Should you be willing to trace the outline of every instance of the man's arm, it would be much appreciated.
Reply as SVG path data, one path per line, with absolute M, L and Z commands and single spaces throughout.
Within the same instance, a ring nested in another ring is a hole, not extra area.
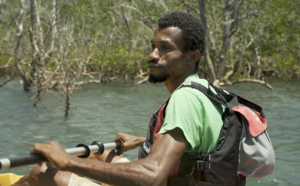
M 56 142 L 52 142 L 45 144 L 36 144 L 31 153 L 41 153 L 49 159 L 57 168 L 61 170 L 73 172 L 77 174 L 83 175 L 99 181 L 115 185 L 161 185 L 165 183 L 172 169 L 179 161 L 187 146 L 187 142 L 181 130 L 179 129 L 175 129 L 162 135 L 159 135 L 153 145 L 148 157 L 137 161 L 126 163 L 104 163 L 97 160 L 79 158 L 68 155 L 60 145 Z

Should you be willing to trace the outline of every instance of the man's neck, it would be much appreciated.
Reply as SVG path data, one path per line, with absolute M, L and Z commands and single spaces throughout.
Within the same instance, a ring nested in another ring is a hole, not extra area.
M 171 78 L 165 81 L 164 83 L 170 94 L 172 94 L 184 81 L 187 77 L 191 75 L 190 73 L 176 78 Z

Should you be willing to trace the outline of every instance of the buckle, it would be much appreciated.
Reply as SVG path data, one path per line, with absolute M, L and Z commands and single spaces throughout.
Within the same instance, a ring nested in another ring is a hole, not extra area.
M 195 170 L 203 171 L 208 170 L 210 170 L 211 163 L 210 162 L 211 156 L 212 155 L 208 154 L 208 160 L 205 158 L 201 160 L 196 160 L 193 167 Z
M 150 150 L 151 146 L 148 147 L 146 142 L 144 142 L 142 146 L 144 150 L 147 154 L 147 156 L 150 152 Z
M 194 169 L 197 170 L 202 171 L 206 170 L 210 170 L 210 162 L 199 160 L 198 159 L 195 163 Z

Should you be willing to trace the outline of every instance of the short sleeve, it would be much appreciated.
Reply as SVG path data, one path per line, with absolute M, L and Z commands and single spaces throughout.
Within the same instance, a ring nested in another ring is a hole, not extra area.
M 187 147 L 186 152 L 192 151 L 197 145 L 201 144 L 201 139 L 203 129 L 202 108 L 201 103 L 194 93 L 190 88 L 182 88 L 175 91 L 172 95 L 168 103 L 165 113 L 165 119 L 163 124 L 160 130 L 159 134 L 163 134 L 167 132 L 176 128 L 180 128 L 182 131 L 186 139 L 189 144 L 188 149 Z

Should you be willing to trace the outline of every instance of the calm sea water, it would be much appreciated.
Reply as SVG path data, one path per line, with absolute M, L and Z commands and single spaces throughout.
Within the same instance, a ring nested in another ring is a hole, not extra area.
M 169 96 L 167 91 L 163 84 L 146 84 L 138 86 L 126 85 L 119 83 L 85 86 L 80 90 L 74 92 L 71 98 L 71 103 L 77 106 L 71 110 L 68 118 L 64 118 L 64 110 L 57 98 L 50 94 L 46 94 L 43 101 L 35 107 L 32 106 L 34 97 L 34 93 L 28 92 L 23 92 L 22 88 L 17 79 L 0 89 L 0 158 L 28 155 L 34 143 L 43 143 L 52 140 L 58 141 L 66 148 L 72 148 L 80 143 L 89 144 L 96 140 L 104 142 L 110 142 L 115 136 L 117 132 L 123 132 L 132 134 L 145 136 L 149 119 L 152 114 Z M 268 132 L 272 140 L 276 155 L 276 164 L 275 171 L 269 176 L 262 178 L 254 178 L 248 179 L 247 185 L 300 185 L 300 126 L 300 114 L 299 110 L 300 104 L 300 82 L 293 82 L 289 90 L 286 89 L 283 81 L 272 80 L 271 83 L 275 90 L 272 91 L 260 85 L 254 84 L 240 84 L 227 88 L 232 91 L 259 104 L 263 107 L 268 120 Z M 18 174 L 25 174 L 34 166 L 29 166 L 14 168 L 0 173 L 11 172 Z M 137 149 L 124 154 L 131 160 L 135 160 L 137 156 Z

